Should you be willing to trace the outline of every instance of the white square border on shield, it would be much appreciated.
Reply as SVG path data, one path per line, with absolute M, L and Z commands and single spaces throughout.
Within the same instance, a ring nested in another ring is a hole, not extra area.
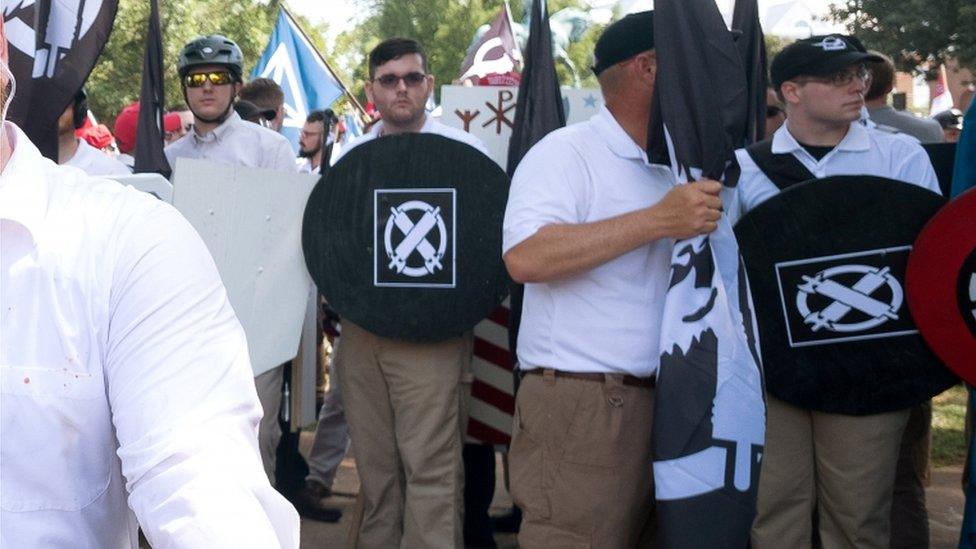
M 374 287 L 428 288 L 444 288 L 451 289 L 456 288 L 456 257 L 457 253 L 456 244 L 456 229 L 457 212 L 456 189 L 452 188 L 396 188 L 394 189 L 374 189 L 374 214 L 372 227 L 374 244 L 373 261 L 374 265 L 373 274 L 373 281 Z M 451 284 L 416 283 L 401 283 L 379 282 L 377 257 L 379 257 L 380 250 L 378 238 L 378 202 L 380 193 L 390 194 L 403 193 L 437 193 L 450 194 L 452 207 L 450 235 L 451 267 Z
M 918 329 L 859 336 L 849 336 L 806 342 L 794 342 L 790 324 L 780 270 L 783 267 L 833 260 L 860 257 L 892 252 L 910 251 L 914 246 L 907 245 L 898 247 L 879 249 L 857 252 L 781 262 L 775 263 L 774 267 L 788 339 L 791 348 L 796 348 L 814 346 L 844 342 L 858 341 L 894 337 L 917 334 Z

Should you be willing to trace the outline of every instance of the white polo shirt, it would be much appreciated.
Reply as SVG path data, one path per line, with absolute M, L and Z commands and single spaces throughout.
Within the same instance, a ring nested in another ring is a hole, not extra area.
M 132 171 L 123 163 L 111 157 L 87 143 L 85 140 L 76 138 L 78 142 L 78 146 L 74 155 L 64 164 L 80 169 L 90 176 L 131 175 Z
M 646 378 L 655 374 L 659 364 L 659 342 L 665 294 L 668 286 L 673 240 L 663 239 L 633 250 L 587 272 L 556 282 L 526 284 L 518 346 L 519 366 L 525 370 L 548 367 L 563 371 L 620 373 Z M 589 224 L 656 204 L 672 187 L 675 179 L 669 167 L 649 163 L 645 152 L 629 136 L 604 106 L 588 121 L 557 130 L 535 145 L 519 164 L 512 183 L 504 221 L 503 252 L 507 252 L 548 224 Z
M 125 549 L 138 547 L 137 526 L 141 526 L 153 547 L 299 547 L 299 518 L 293 507 L 269 485 L 257 449 L 257 427 L 262 414 L 252 376 L 244 332 L 231 307 L 212 258 L 197 233 L 174 208 L 143 193 L 110 180 L 86 177 L 81 171 L 47 161 L 20 130 L 8 123 L 7 132 L 14 137 L 13 154 L 0 176 L 0 548 L 63 547 Z
M 486 148 L 480 139 L 469 133 L 446 125 L 439 122 L 427 114 L 424 125 L 418 133 L 430 133 L 444 136 L 469 145 L 475 148 L 487 156 L 489 154 Z M 348 143 L 338 156 L 333 155 L 334 159 L 333 164 L 339 160 L 342 156 L 354 148 L 360 145 L 383 135 L 383 130 L 384 124 L 382 120 L 375 124 L 367 133 Z
M 772 142 L 772 152 L 776 154 L 792 153 L 817 179 L 838 175 L 870 175 L 888 178 L 914 184 L 941 194 L 936 175 L 926 152 L 918 143 L 901 135 L 868 129 L 858 122 L 852 122 L 848 133 L 835 148 L 818 161 L 788 131 L 789 123 L 788 119 L 774 134 Z M 759 168 L 745 149 L 740 149 L 735 152 L 742 171 L 737 189 L 737 201 L 729 213 L 730 220 L 734 223 L 756 206 L 778 194 L 780 190 Z
M 224 123 L 202 137 L 195 131 L 191 131 L 165 148 L 165 153 L 171 167 L 176 170 L 176 159 L 182 157 L 207 160 L 234 165 L 292 172 L 296 172 L 295 154 L 287 138 L 269 129 L 242 119 L 236 112 L 232 112 Z

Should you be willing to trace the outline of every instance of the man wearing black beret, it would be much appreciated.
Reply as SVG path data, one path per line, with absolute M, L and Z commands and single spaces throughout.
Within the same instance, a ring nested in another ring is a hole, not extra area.
M 524 517 L 518 540 L 521 548 L 578 547 L 624 548 L 651 546 L 655 525 L 651 443 L 655 377 L 659 363 L 658 345 L 674 240 L 712 232 L 720 216 L 722 184 L 708 180 L 678 186 L 669 166 L 651 164 L 645 151 L 656 73 L 652 11 L 630 15 L 607 27 L 595 46 L 595 70 L 606 104 L 591 120 L 552 132 L 528 152 L 514 175 L 504 222 L 503 256 L 512 278 L 525 284 L 524 308 L 518 344 L 519 368 L 524 374 L 517 397 L 510 465 L 512 494 Z

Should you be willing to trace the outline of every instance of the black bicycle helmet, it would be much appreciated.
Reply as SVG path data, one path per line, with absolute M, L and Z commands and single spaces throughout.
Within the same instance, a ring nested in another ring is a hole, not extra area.
M 179 75 L 182 79 L 194 66 L 209 65 L 219 65 L 228 68 L 238 81 L 242 81 L 243 65 L 243 55 L 237 44 L 223 35 L 213 34 L 213 35 L 197 37 L 186 44 L 180 54 L 178 64 Z

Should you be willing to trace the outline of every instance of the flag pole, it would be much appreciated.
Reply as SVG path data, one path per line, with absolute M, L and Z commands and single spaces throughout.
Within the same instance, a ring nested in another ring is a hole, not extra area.
M 311 40 L 299 23 L 292 15 L 282 0 L 279 7 L 299 31 L 322 62 L 328 71 L 336 81 L 346 97 L 358 111 L 361 119 L 365 124 L 370 121 L 365 109 L 345 85 L 326 59 Z

